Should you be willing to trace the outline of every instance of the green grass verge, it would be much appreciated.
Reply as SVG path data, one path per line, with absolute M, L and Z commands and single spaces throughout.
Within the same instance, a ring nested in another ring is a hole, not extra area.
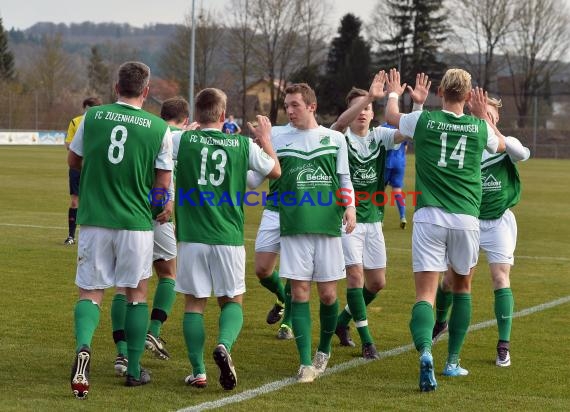
M 298 356 L 293 342 L 275 340 L 276 328 L 265 325 L 265 316 L 275 299 L 258 285 L 253 270 L 253 241 L 247 240 L 247 292 L 244 308 L 244 328 L 232 354 L 237 368 L 239 381 L 237 391 L 225 392 L 217 383 L 217 369 L 211 357 L 206 358 L 209 382 L 208 389 L 199 390 L 185 386 L 183 380 L 190 370 L 182 335 L 183 298 L 178 296 L 173 313 L 162 330 L 172 359 L 163 363 L 145 354 L 144 365 L 152 370 L 153 383 L 143 388 L 124 388 L 122 380 L 113 376 L 114 346 L 112 342 L 109 311 L 112 294 L 106 294 L 100 324 L 93 342 L 90 398 L 83 402 L 74 399 L 69 388 L 69 373 L 73 357 L 73 309 L 77 294 L 74 284 L 76 248 L 62 246 L 66 235 L 68 199 L 66 156 L 62 147 L 0 147 L 0 255 L 3 291 L 0 303 L 0 404 L 1 411 L 42 410 L 145 410 L 168 411 L 214 401 L 293 376 L 298 368 Z M 501 410 L 570 411 L 570 372 L 564 350 L 570 339 L 568 303 L 547 310 L 513 320 L 512 367 L 503 369 L 495 367 L 496 326 L 471 332 L 467 338 L 462 355 L 462 363 L 471 373 L 465 378 L 446 379 L 437 374 L 440 386 L 435 393 L 422 394 L 417 390 L 418 356 L 411 351 L 329 375 L 309 385 L 292 385 L 224 408 L 240 411 L 261 410 Z M 568 209 L 567 180 L 570 160 L 530 160 L 520 167 L 524 188 L 523 199 L 515 209 L 519 230 L 516 265 L 511 275 L 516 311 L 570 295 L 570 213 Z M 388 250 L 388 285 L 369 309 L 369 322 L 379 350 L 385 351 L 411 343 L 408 324 L 415 293 L 411 271 L 411 225 L 404 231 L 399 229 L 394 207 L 388 208 L 384 229 Z M 493 296 L 485 256 L 481 257 L 473 288 L 473 324 L 493 318 Z M 212 299 L 206 312 L 207 352 L 213 349 L 217 331 L 217 307 Z M 330 367 L 357 359 L 360 350 L 339 347 L 335 339 Z M 260 208 L 247 208 L 246 238 L 254 240 L 260 216 Z M 442 370 L 447 347 L 444 341 L 435 346 L 436 372 Z M 317 303 L 312 297 L 314 344 L 317 340 Z M 406 182 L 407 188 L 413 188 L 413 160 L 410 156 Z M 343 282 L 339 288 L 340 305 L 345 303 Z M 156 284 L 153 279 L 151 295 Z

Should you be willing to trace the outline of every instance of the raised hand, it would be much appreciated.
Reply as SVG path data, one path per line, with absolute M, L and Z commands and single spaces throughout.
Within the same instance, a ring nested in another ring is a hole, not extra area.
M 479 87 L 475 87 L 471 93 L 471 97 L 468 103 L 468 107 L 472 115 L 488 121 L 490 123 L 487 112 L 487 92 Z
M 257 125 L 255 126 L 250 122 L 247 123 L 250 130 L 254 137 L 254 142 L 261 146 L 263 148 L 268 144 L 270 144 L 271 128 L 271 123 L 268 117 L 260 115 L 257 115 Z
M 401 96 L 405 90 L 407 85 L 405 82 L 402 86 L 400 83 L 400 73 L 395 68 L 391 68 L 387 77 L 386 88 L 386 92 L 389 93 L 394 92 Z
M 371 84 L 369 91 L 369 96 L 374 100 L 382 99 L 385 95 L 384 86 L 387 79 L 387 76 L 384 70 L 380 70 L 375 76 Z
M 413 89 L 409 86 L 406 86 L 412 99 L 414 103 L 421 105 L 425 103 L 429 94 L 429 89 L 431 86 L 431 82 L 429 79 L 427 74 L 423 73 L 418 73 L 416 76 L 416 83 Z

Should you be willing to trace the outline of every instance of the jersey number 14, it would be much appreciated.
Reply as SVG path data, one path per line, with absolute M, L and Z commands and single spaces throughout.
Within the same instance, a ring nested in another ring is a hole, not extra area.
M 458 169 L 462 169 L 464 164 L 464 160 L 467 138 L 468 136 L 462 135 L 459 140 L 457 144 L 448 158 L 458 161 Z M 441 155 L 437 165 L 440 167 L 447 167 L 446 155 L 447 147 L 447 133 L 442 133 L 440 137 L 441 143 Z

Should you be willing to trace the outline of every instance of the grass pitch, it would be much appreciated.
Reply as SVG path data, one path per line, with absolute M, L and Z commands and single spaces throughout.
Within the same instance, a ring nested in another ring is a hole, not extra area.
M 232 352 L 238 375 L 238 387 L 230 393 L 219 387 L 217 369 L 209 354 L 216 339 L 218 310 L 212 298 L 205 315 L 208 333 L 206 363 L 209 385 L 204 391 L 186 386 L 182 379 L 191 372 L 182 335 L 183 300 L 180 295 L 162 332 L 173 359 L 161 362 L 146 354 L 142 361 L 152 372 L 153 383 L 142 388 L 124 388 L 124 380 L 113 375 L 114 348 L 110 327 L 111 290 L 107 293 L 93 344 L 89 398 L 82 402 L 73 398 L 68 383 L 74 351 L 73 308 L 78 294 L 74 285 L 76 246 L 66 247 L 68 197 L 66 155 L 62 147 L 0 147 L 0 253 L 3 289 L 0 304 L 0 403 L 0 411 L 51 410 L 145 410 L 166 411 L 210 405 L 238 411 L 263 410 L 495 410 L 570 411 L 570 370 L 565 350 L 570 340 L 569 303 L 543 308 L 514 320 L 511 345 L 512 367 L 502 369 L 494 366 L 497 333 L 494 325 L 469 332 L 462 354 L 462 365 L 471 371 L 468 377 L 446 379 L 439 374 L 445 362 L 446 340 L 435 345 L 434 354 L 439 387 L 435 393 L 423 394 L 418 391 L 418 355 L 407 346 L 411 341 L 408 325 L 415 292 L 411 270 L 411 225 L 404 231 L 399 229 L 395 208 L 388 208 L 384 228 L 388 251 L 387 286 L 369 308 L 369 323 L 383 360 L 365 363 L 358 361 L 360 349 L 339 347 L 335 337 L 330 365 L 331 373 L 308 385 L 290 384 L 300 362 L 293 342 L 274 339 L 278 327 L 265 324 L 265 316 L 275 299 L 257 283 L 253 269 L 253 244 L 260 216 L 260 208 L 246 208 L 247 291 L 244 307 L 244 328 Z M 519 231 L 516 263 L 511 273 L 516 312 L 570 296 L 570 213 L 568 209 L 568 179 L 570 160 L 530 160 L 519 167 L 523 185 L 522 201 L 515 209 Z M 486 259 L 482 254 L 473 287 L 473 325 L 494 319 L 492 290 Z M 318 325 L 316 293 L 313 289 L 313 341 L 316 346 Z M 410 156 L 405 188 L 413 189 L 413 160 Z M 343 282 L 338 289 L 341 305 L 346 304 Z M 219 403 L 231 395 L 230 404 Z M 411 221 L 412 211 L 409 207 L 407 220 Z M 150 297 L 157 282 L 153 279 Z

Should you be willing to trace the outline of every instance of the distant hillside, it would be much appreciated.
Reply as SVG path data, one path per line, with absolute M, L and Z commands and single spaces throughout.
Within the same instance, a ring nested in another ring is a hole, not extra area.
M 43 36 L 61 34 L 65 50 L 69 53 L 79 55 L 85 58 L 89 58 L 91 46 L 100 45 L 102 54 L 108 58 L 120 51 L 124 54 L 136 56 L 147 64 L 158 74 L 158 61 L 167 43 L 172 37 L 179 25 L 175 24 L 155 24 L 139 28 L 127 24 L 109 23 L 97 23 L 89 22 L 66 24 L 61 23 L 39 22 L 25 30 L 17 30 L 13 29 L 8 32 L 11 46 L 18 60 L 26 62 L 27 56 L 34 47 L 39 45 Z

